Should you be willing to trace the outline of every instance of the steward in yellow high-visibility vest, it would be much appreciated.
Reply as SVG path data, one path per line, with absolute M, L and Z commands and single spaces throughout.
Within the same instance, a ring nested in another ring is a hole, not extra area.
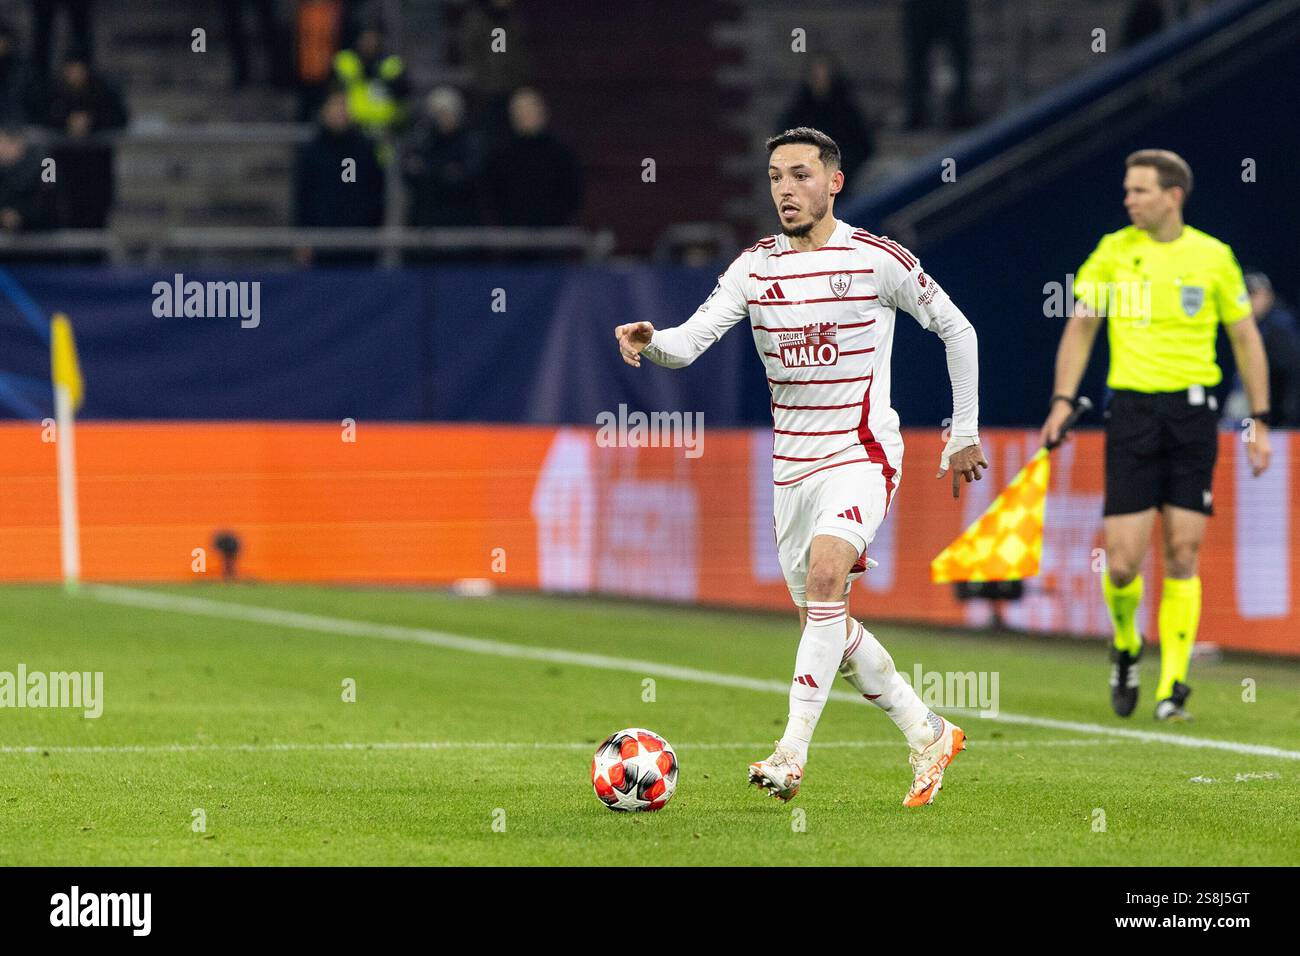
M 395 54 L 382 55 L 383 34 L 377 29 L 369 27 L 359 35 L 354 49 L 340 51 L 334 58 L 334 71 L 336 80 L 346 93 L 349 111 L 354 121 L 369 135 L 378 138 L 399 128 L 406 119 L 405 98 L 410 89 L 403 59 Z

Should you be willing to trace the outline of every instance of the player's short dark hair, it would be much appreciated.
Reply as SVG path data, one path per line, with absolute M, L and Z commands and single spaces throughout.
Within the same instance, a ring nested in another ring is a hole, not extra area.
M 819 158 L 828 170 L 841 169 L 841 152 L 836 142 L 822 131 L 809 127 L 795 127 L 766 140 L 766 148 L 770 156 L 773 151 L 780 146 L 794 144 L 804 144 L 819 147 Z
M 1161 189 L 1168 189 L 1176 186 L 1182 189 L 1185 198 L 1192 192 L 1193 178 L 1189 164 L 1181 157 L 1172 151 L 1160 149 L 1144 149 L 1131 153 L 1126 159 L 1126 169 L 1141 165 L 1156 169 L 1158 183 Z

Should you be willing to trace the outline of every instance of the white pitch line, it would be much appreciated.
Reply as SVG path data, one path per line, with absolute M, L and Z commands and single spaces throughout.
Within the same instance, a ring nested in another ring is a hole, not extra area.
M 600 742 L 531 742 L 417 741 L 413 742 L 369 742 L 234 744 L 151 744 L 108 746 L 92 745 L 18 745 L 0 746 L 0 754 L 129 754 L 236 752 L 357 751 L 512 750 L 570 750 L 591 752 Z M 978 747 L 1027 748 L 1046 746 L 1099 746 L 1108 742 L 1095 738 L 1086 739 L 1023 741 L 980 741 Z M 767 743 L 717 742 L 673 745 L 675 750 L 685 752 L 708 750 L 762 750 L 771 745 Z M 817 743 L 817 750 L 882 748 L 901 749 L 904 745 L 899 741 L 828 741 Z
M 356 620 L 107 585 L 91 585 L 80 592 L 109 603 L 354 637 L 403 641 L 470 653 L 551 662 L 772 693 L 788 694 L 790 684 L 654 662 L 470 637 L 429 629 Z M 1300 752 L 1264 745 L 1148 731 L 1000 712 L 990 720 L 1011 724 L 1126 739 L 1136 741 L 1300 761 Z M 830 698 L 865 705 L 865 701 L 853 692 L 831 690 Z

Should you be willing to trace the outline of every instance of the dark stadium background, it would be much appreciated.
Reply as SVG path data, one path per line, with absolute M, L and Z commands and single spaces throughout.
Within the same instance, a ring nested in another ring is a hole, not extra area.
M 39 312 L 65 311 L 74 319 L 90 387 L 83 417 L 451 420 L 589 423 L 615 394 L 648 407 L 703 409 L 711 426 L 766 424 L 766 389 L 744 330 L 729 336 L 694 368 L 678 375 L 624 375 L 608 330 L 634 317 L 669 326 L 686 319 L 730 257 L 775 226 L 762 175 L 764 138 L 798 117 L 833 118 L 864 162 L 852 172 L 838 216 L 909 244 L 981 331 L 984 424 L 1035 426 L 1043 417 L 1060 320 L 1043 316 L 1044 284 L 1063 283 L 1103 233 L 1125 225 L 1119 185 L 1126 153 L 1153 144 L 1182 152 L 1197 173 L 1187 221 L 1234 245 L 1245 270 L 1267 272 L 1283 302 L 1297 300 L 1295 156 L 1300 154 L 1294 53 L 1300 19 L 1293 1 L 957 0 L 786 3 L 391 0 L 370 3 L 240 2 L 0 3 L 11 53 L 2 79 L 3 127 L 38 156 L 94 152 L 67 138 L 56 95 L 40 85 L 39 50 L 48 46 L 48 82 L 56 83 L 66 56 L 89 57 L 95 82 L 121 96 L 126 123 L 91 137 L 116 174 L 102 228 L 88 228 L 72 165 L 48 192 L 45 216 L 0 234 L 0 255 L 12 278 L 0 303 L 0 414 L 35 418 L 49 413 L 45 343 L 14 296 L 29 295 Z M 317 252 L 312 267 L 297 252 L 312 236 L 295 232 L 314 128 L 307 112 L 324 92 L 303 88 L 304 16 L 308 8 L 338 8 L 341 48 L 378 23 L 403 67 L 396 87 L 410 119 L 381 136 L 388 177 L 370 204 L 388 231 L 360 230 L 369 247 Z M 461 93 L 482 168 L 469 233 L 404 234 L 412 215 L 439 217 L 438 189 L 422 196 L 401 171 L 419 158 L 426 93 L 448 85 Z M 151 285 L 178 272 L 193 280 L 262 278 L 264 323 L 255 337 L 230 322 L 153 318 Z M 516 85 L 535 87 L 550 108 L 550 134 L 581 171 L 557 201 L 515 210 L 565 178 L 530 183 L 528 159 L 512 158 L 503 105 Z M 907 426 L 937 426 L 950 410 L 940 344 L 906 319 L 899 324 L 893 401 Z M 932 89 L 909 116 L 909 54 L 928 41 Z M 798 90 L 820 56 L 838 73 L 829 100 L 810 106 Z M 506 28 L 508 68 L 471 49 L 475 29 Z M 502 232 L 499 226 L 550 214 L 559 233 Z M 1104 346 L 1095 358 L 1084 391 L 1101 400 Z M 230 13 L 242 8 L 243 78 Z M 90 47 L 73 27 L 78 7 L 89 12 Z M 496 288 L 508 296 L 504 315 L 487 307 Z M 191 49 L 196 28 L 205 30 L 206 53 Z M 1243 160 L 1255 160 L 1255 181 L 1242 182 Z M 955 105 L 963 61 L 969 95 Z M 956 182 L 942 181 L 945 160 L 955 161 Z M 52 35 L 38 35 L 52 7 Z

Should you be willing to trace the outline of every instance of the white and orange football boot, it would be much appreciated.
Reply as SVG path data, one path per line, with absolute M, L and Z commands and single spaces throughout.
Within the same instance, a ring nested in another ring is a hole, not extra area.
M 941 718 L 943 725 L 942 729 L 933 742 L 922 749 L 911 753 L 909 759 L 914 772 L 914 780 L 903 801 L 903 807 L 917 807 L 931 803 L 941 788 L 944 772 L 958 753 L 965 749 L 966 736 L 963 730 L 945 719 Z
M 765 760 L 752 763 L 749 768 L 748 777 L 750 783 L 769 793 L 773 797 L 788 803 L 797 794 L 802 780 L 803 772 L 796 752 L 790 748 L 782 746 L 778 740 L 774 753 Z

